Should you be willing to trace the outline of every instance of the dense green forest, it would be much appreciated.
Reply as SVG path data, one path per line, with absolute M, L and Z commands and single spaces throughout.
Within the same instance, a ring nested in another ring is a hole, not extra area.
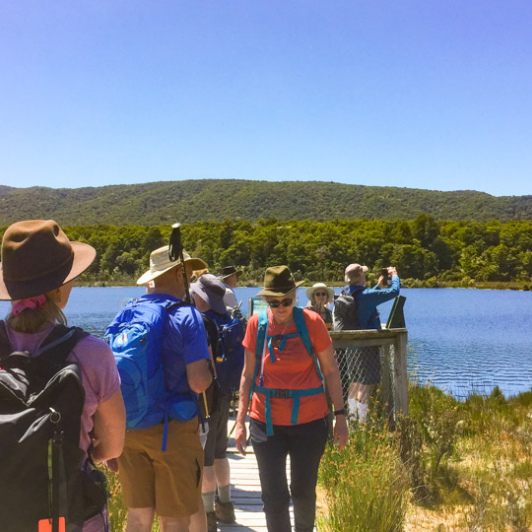
M 261 219 L 275 218 L 280 221 L 301 220 L 317 221 L 375 219 L 391 220 L 406 219 L 411 220 L 422 214 L 429 214 L 438 220 L 461 220 L 487 222 L 492 219 L 504 221 L 517 220 L 532 220 L 532 196 L 496 197 L 476 191 L 462 191 L 446 192 L 394 187 L 378 187 L 342 184 L 330 182 L 276 182 L 214 179 L 210 180 L 192 180 L 70 189 L 55 189 L 43 187 L 19 188 L 0 186 L 0 225 L 6 225 L 22 219 L 53 219 L 62 225 L 89 225 L 102 223 L 117 225 L 147 225 L 154 226 L 178 221 L 190 223 L 230 220 L 243 220 L 255 222 Z
M 244 269 L 243 283 L 262 280 L 265 267 L 287 263 L 297 278 L 312 281 L 342 282 L 344 269 L 347 264 L 357 262 L 368 265 L 375 271 L 381 266 L 396 265 L 402 279 L 410 286 L 436 286 L 440 283 L 452 283 L 462 286 L 473 286 L 483 282 L 511 282 L 530 283 L 532 272 L 532 221 L 498 222 L 437 221 L 433 216 L 423 214 L 411 221 L 361 220 L 356 221 L 336 220 L 328 222 L 261 220 L 255 223 L 241 221 L 207 222 L 183 225 L 183 242 L 188 252 L 207 261 L 212 272 L 217 273 L 222 266 L 231 264 L 240 265 Z M 148 268 L 150 251 L 167 243 L 171 229 L 169 225 L 147 227 L 131 226 L 95 225 L 64 227 L 70 238 L 87 242 L 97 249 L 99 255 L 85 277 L 86 281 L 105 283 L 130 283 Z

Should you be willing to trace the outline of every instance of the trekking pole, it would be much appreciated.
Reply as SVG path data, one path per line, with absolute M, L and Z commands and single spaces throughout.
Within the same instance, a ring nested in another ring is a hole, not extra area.
M 176 261 L 179 259 L 181 263 L 183 274 L 185 290 L 185 301 L 189 304 L 191 304 L 191 300 L 188 280 L 184 258 L 182 241 L 181 240 L 181 223 L 176 223 L 172 225 L 172 231 L 169 243 L 169 257 L 171 261 Z
M 189 288 L 188 280 L 184 258 L 182 241 L 181 238 L 181 223 L 176 223 L 172 225 L 172 230 L 169 242 L 169 258 L 171 262 L 176 261 L 179 259 L 181 263 L 183 273 L 185 292 L 185 300 L 188 304 L 192 304 Z M 202 394 L 205 408 L 206 418 L 209 418 L 209 412 L 205 390 Z

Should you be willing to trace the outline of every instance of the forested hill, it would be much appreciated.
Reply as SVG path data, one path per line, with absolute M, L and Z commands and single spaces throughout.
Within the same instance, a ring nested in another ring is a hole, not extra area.
M 357 219 L 414 219 L 420 214 L 431 214 L 437 219 L 478 221 L 499 220 L 532 220 L 532 196 L 495 197 L 477 191 L 463 191 L 445 192 L 393 187 L 379 187 L 320 182 L 276 182 L 237 180 L 214 180 L 193 180 L 71 189 L 56 189 L 44 187 L 18 188 L 0 186 L 0 225 L 6 225 L 21 219 L 54 219 L 64 225 L 87 225 L 101 223 L 120 225 L 156 225 L 179 221 L 190 223 L 231 219 L 253 221 L 261 219 L 328 221 L 334 219 L 352 220 Z

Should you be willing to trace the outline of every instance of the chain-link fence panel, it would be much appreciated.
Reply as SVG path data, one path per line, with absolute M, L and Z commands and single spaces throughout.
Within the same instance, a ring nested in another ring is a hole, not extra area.
M 395 417 L 394 350 L 393 345 L 373 346 L 336 349 L 335 354 L 339 366 L 344 403 L 348 406 L 350 417 L 358 416 L 357 412 L 353 411 L 359 404 L 366 405 L 370 402 L 378 407 L 382 414 L 389 416 L 392 421 Z

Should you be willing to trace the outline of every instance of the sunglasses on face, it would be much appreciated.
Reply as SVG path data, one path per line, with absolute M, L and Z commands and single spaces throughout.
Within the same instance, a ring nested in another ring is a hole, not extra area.
M 327 293 L 325 292 L 315 292 L 314 295 L 318 297 L 327 296 Z
M 291 298 L 287 298 L 280 301 L 278 300 L 271 300 L 267 301 L 268 305 L 272 308 L 278 308 L 279 306 L 288 307 L 292 305 L 293 303 L 293 299 Z

